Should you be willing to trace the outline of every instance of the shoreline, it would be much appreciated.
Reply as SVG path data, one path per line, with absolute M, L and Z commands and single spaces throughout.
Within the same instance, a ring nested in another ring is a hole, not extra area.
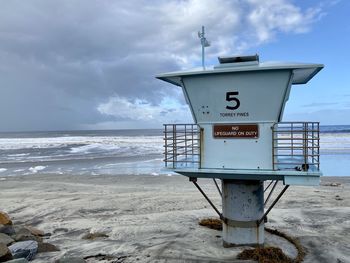
M 52 262 L 63 255 L 80 255 L 87 256 L 101 253 L 124 257 L 123 262 L 241 262 L 232 260 L 243 248 L 228 249 L 222 248 L 221 232 L 205 228 L 198 225 L 200 219 L 208 217 L 217 217 L 215 213 L 187 178 L 179 175 L 168 176 L 142 175 L 69 175 L 37 174 L 33 175 L 0 177 L 6 179 L 0 181 L 0 209 L 8 213 L 16 224 L 24 224 L 36 227 L 52 234 L 47 241 L 61 248 L 61 252 L 38 254 L 34 262 Z M 321 185 L 317 187 L 291 187 L 271 212 L 266 226 L 275 228 L 299 239 L 308 252 L 303 262 L 349 262 L 350 254 L 350 223 L 349 219 L 350 209 L 350 177 L 321 177 Z M 214 185 L 211 180 L 199 179 L 198 181 L 215 203 L 220 207 L 221 200 Z M 101 232 L 106 234 L 110 237 L 93 240 L 82 240 L 83 234 Z M 332 183 L 341 183 L 337 186 L 331 186 Z

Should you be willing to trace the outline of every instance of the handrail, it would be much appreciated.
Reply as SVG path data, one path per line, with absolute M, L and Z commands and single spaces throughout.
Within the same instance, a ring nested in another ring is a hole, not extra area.
M 319 140 L 319 122 L 281 122 L 274 124 L 273 129 L 272 141 L 273 143 L 273 156 L 272 160 L 274 170 L 293 169 L 300 171 L 306 171 L 311 168 L 314 170 L 319 170 L 320 163 L 319 160 L 320 155 L 319 150 L 320 145 Z
M 320 155 L 319 122 L 280 122 L 274 124 L 272 128 L 272 170 L 288 170 L 293 169 L 297 171 L 319 170 L 320 166 Z M 183 167 L 200 168 L 201 164 L 201 148 L 203 143 L 201 136 L 201 128 L 196 124 L 164 124 L 164 161 L 166 167 L 179 168 Z
M 165 155 L 164 161 L 167 168 L 169 166 L 173 168 L 187 166 L 200 167 L 200 128 L 195 124 L 164 124 L 164 146 L 165 150 L 163 154 Z

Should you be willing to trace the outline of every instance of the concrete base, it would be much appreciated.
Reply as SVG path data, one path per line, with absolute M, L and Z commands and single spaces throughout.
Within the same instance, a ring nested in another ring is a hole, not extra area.
M 247 245 L 262 245 L 264 242 L 264 222 L 258 228 L 255 222 L 263 216 L 264 212 L 264 193 L 263 182 L 250 180 L 245 181 L 239 180 L 223 180 L 222 185 L 222 192 L 223 196 L 222 199 L 223 215 L 227 222 L 223 224 L 223 241 L 225 247 Z

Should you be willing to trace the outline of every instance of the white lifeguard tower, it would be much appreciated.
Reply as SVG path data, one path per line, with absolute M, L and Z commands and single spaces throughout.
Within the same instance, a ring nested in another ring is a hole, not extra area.
M 223 236 L 224 246 L 241 245 L 258 245 L 264 243 L 264 224 L 267 215 L 290 185 L 318 185 L 321 173 L 319 169 L 319 122 L 281 122 L 284 109 L 288 100 L 292 85 L 305 84 L 315 76 L 324 66 L 320 64 L 265 62 L 260 64 L 258 54 L 253 56 L 219 57 L 219 64 L 212 69 L 176 72 L 160 74 L 157 78 L 181 87 L 192 114 L 195 124 L 165 124 L 165 165 L 176 172 L 189 177 L 219 215 L 223 222 Z M 222 198 L 222 214 L 197 184 L 197 178 L 213 178 Z M 279 180 L 286 186 L 268 208 L 264 209 Z M 215 178 L 222 180 L 222 189 L 219 188 Z M 271 188 L 268 195 L 264 200 L 264 193 Z M 269 181 L 269 185 L 264 188 L 264 181 Z

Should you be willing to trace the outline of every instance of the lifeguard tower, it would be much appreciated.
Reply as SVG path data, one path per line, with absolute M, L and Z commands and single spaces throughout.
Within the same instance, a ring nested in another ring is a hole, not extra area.
M 189 177 L 219 215 L 223 222 L 223 236 L 224 246 L 243 245 L 258 245 L 264 243 L 264 223 L 270 211 L 290 185 L 318 185 L 321 173 L 319 167 L 319 122 L 281 122 L 284 109 L 288 100 L 292 85 L 306 84 L 324 67 L 322 64 L 259 62 L 258 54 L 253 56 L 219 57 L 219 64 L 212 69 L 175 72 L 160 74 L 157 78 L 178 86 L 182 87 L 183 93 L 192 113 L 194 124 L 165 124 L 165 165 L 177 173 Z M 212 178 L 222 197 L 222 214 L 215 206 L 197 183 L 197 178 Z M 273 191 L 280 180 L 285 186 L 269 207 L 266 207 Z M 222 186 L 221 190 L 215 179 L 221 179 Z M 269 188 L 269 193 L 265 199 L 264 195 Z M 268 181 L 265 187 L 263 181 Z

